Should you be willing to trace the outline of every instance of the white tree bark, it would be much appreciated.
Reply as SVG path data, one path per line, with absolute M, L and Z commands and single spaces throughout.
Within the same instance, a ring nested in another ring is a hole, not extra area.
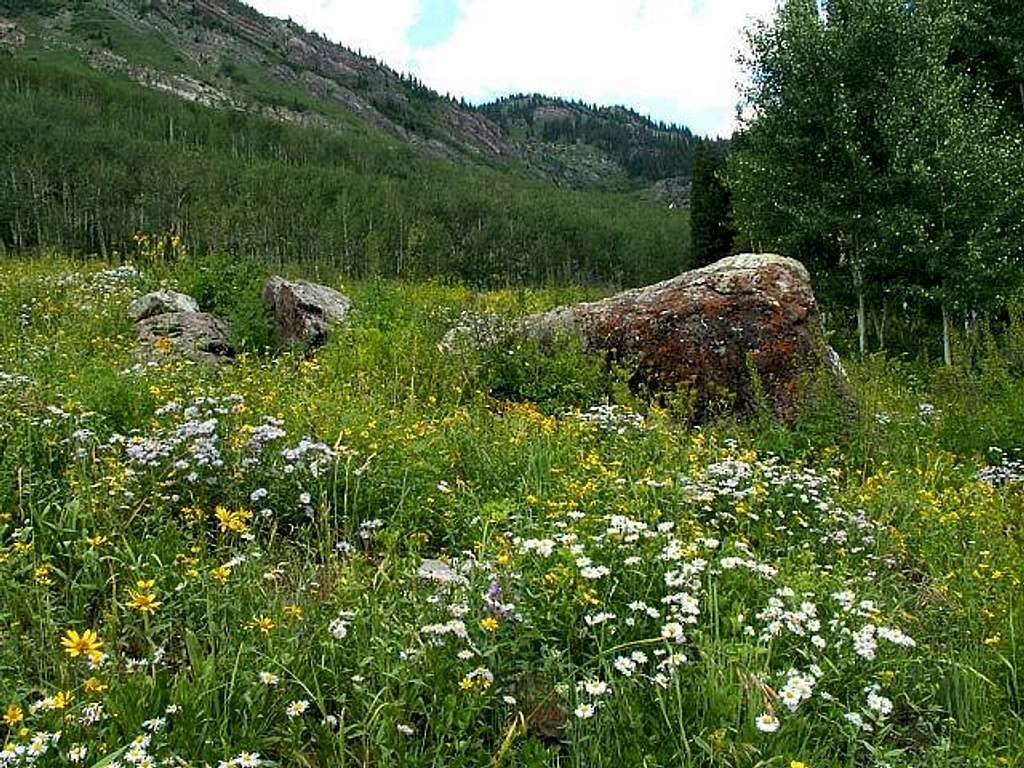
M 866 336 L 867 332 L 866 325 L 866 316 L 865 299 L 863 290 L 858 290 L 858 310 L 857 317 L 858 331 L 859 349 L 861 356 L 866 355 Z
M 942 304 L 942 311 L 943 346 L 944 361 L 946 366 L 952 366 L 949 315 L 945 304 Z

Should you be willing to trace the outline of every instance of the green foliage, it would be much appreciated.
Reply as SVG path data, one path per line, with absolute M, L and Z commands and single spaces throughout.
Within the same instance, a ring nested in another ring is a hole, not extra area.
M 202 309 L 225 319 L 231 328 L 233 345 L 238 349 L 261 352 L 270 349 L 274 342 L 271 318 L 262 298 L 262 291 L 270 272 L 266 264 L 251 258 L 230 256 L 223 254 L 213 254 L 203 257 L 189 257 L 174 265 L 173 272 L 185 292 L 196 299 Z
M 697 148 L 694 159 L 690 204 L 691 210 L 691 232 L 694 266 L 703 266 L 732 253 L 735 233 L 732 223 L 732 210 L 730 193 L 723 180 L 725 169 L 725 148 L 708 142 L 701 142 Z
M 582 403 L 601 403 L 612 394 L 608 366 L 600 357 L 585 354 L 579 335 L 568 333 L 558 335 L 544 342 L 511 339 L 484 349 L 482 357 L 482 380 L 479 385 L 497 399 L 516 401 L 530 401 L 547 413 L 560 414 Z
M 885 306 L 895 303 L 940 304 L 944 312 L 997 311 L 1020 280 L 1022 184 L 1022 132 L 1006 127 L 985 87 L 949 67 L 955 34 L 964 21 L 947 3 L 841 0 L 823 7 L 796 0 L 783 4 L 773 22 L 750 30 L 749 83 L 744 99 L 752 117 L 735 143 L 728 171 L 741 242 L 799 257 L 818 275 L 842 289 L 833 297 Z M 861 352 L 865 351 L 866 321 L 860 312 Z
M 981 80 L 992 89 L 992 93 L 1010 119 L 1018 123 L 1024 123 L 1024 6 L 1014 0 L 957 0 L 953 5 L 959 15 L 960 22 L 957 26 L 950 53 L 949 63 L 959 71 Z
M 617 195 L 570 191 L 486 169 L 431 160 L 372 131 L 338 133 L 278 123 L 242 113 L 208 109 L 94 73 L 16 59 L 3 65 L 0 77 L 0 154 L 7 170 L 0 179 L 0 242 L 16 251 L 53 244 L 84 253 L 127 253 L 137 229 L 179 232 L 192 252 L 221 251 L 274 263 L 294 260 L 348 274 L 414 277 L 445 275 L 480 284 L 539 283 L 554 281 L 643 284 L 676 274 L 688 264 L 687 218 Z
M 123 314 L 131 298 L 159 284 L 205 292 L 203 301 L 223 306 L 250 265 L 181 260 L 145 264 L 141 274 L 52 258 L 0 264 L 0 624 L 0 730 L 6 743 L 27 745 L 39 732 L 63 734 L 44 759 L 54 762 L 83 746 L 93 762 L 121 760 L 141 733 L 153 758 L 203 763 L 256 758 L 281 764 L 377 766 L 707 766 L 891 766 L 1014 765 L 1024 746 L 1020 709 L 1024 472 L 1006 459 L 1024 444 L 1024 386 L 1013 372 L 1021 331 L 977 331 L 971 367 L 944 371 L 874 355 L 848 365 L 857 411 L 826 391 L 788 426 L 762 414 L 689 429 L 650 401 L 617 399 L 622 383 L 568 342 L 464 357 L 439 350 L 437 341 L 463 312 L 516 315 L 593 295 L 585 290 L 472 292 L 459 286 L 367 280 L 344 285 L 355 304 L 351 319 L 313 356 L 245 356 L 219 371 L 165 357 L 142 365 Z M 63 648 L 88 629 L 108 656 L 92 662 Z M 418 575 L 424 557 L 447 562 L 457 578 L 448 584 Z M 499 385 L 547 402 L 496 400 Z M 987 460 L 998 464 L 1003 483 L 977 476 Z

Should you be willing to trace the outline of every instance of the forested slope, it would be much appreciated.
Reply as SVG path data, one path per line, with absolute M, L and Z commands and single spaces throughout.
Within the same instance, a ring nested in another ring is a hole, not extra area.
M 70 54 L 0 57 L 0 236 L 0 247 L 11 250 L 53 246 L 76 252 L 127 252 L 137 231 L 178 233 L 193 250 L 216 248 L 273 260 L 303 260 L 357 274 L 415 277 L 444 274 L 480 283 L 532 282 L 559 279 L 639 284 L 676 273 L 687 265 L 687 217 L 625 196 L 563 189 L 544 182 L 479 166 L 436 160 L 370 127 L 357 125 L 344 132 L 287 124 L 242 111 L 210 109 L 144 87 L 112 74 L 91 72 Z

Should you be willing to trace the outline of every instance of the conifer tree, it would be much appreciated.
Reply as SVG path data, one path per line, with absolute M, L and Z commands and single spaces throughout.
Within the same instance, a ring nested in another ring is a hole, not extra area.
M 695 266 L 703 266 L 732 253 L 735 232 L 732 223 L 731 195 L 722 178 L 725 168 L 725 153 L 722 147 L 702 140 L 698 145 L 694 156 L 691 195 L 691 235 Z

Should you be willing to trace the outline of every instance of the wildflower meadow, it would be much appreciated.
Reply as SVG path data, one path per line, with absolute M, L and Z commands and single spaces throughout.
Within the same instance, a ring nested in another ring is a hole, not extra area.
M 521 314 L 585 296 L 575 288 L 479 292 L 440 283 L 332 282 L 353 298 L 352 317 L 316 352 L 271 349 L 255 286 L 263 275 L 198 262 L 98 264 L 43 257 L 0 264 L 0 766 L 495 766 L 818 768 L 1024 765 L 1021 631 L 1024 627 L 1024 391 L 1019 323 L 978 336 L 964 365 L 940 369 L 918 361 L 880 356 L 845 360 L 850 396 L 813 398 L 792 424 L 762 414 L 691 424 L 684 396 L 650 398 L 568 342 L 548 354 L 525 343 L 513 349 L 442 352 L 437 343 L 464 311 Z M 231 364 L 215 368 L 135 345 L 126 311 L 129 301 L 160 286 L 185 290 L 230 319 L 242 351 Z

